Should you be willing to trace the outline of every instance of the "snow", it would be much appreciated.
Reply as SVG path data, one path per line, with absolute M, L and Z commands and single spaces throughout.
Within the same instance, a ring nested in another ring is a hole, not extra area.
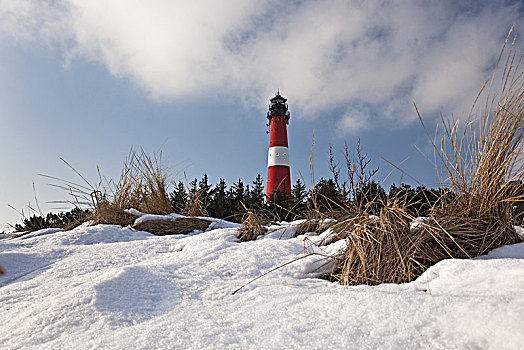
M 429 219 L 428 217 L 416 217 L 410 224 L 410 230 L 412 230 L 412 231 L 416 229 L 420 226 L 426 223 Z
M 523 241 L 524 239 L 524 227 L 516 226 L 514 226 L 515 229 L 517 233 L 520 237 Z
M 499 248 L 480 258 L 465 260 L 445 260 L 432 267 L 412 283 L 374 286 L 343 286 L 316 278 L 331 268 L 330 260 L 322 256 L 335 254 L 344 248 L 344 241 L 317 247 L 329 234 L 329 230 L 319 235 L 312 233 L 293 238 L 299 222 L 274 224 L 268 235 L 251 242 L 236 243 L 236 227 L 213 229 L 196 235 L 156 236 L 148 233 L 113 225 L 81 226 L 71 231 L 45 230 L 21 237 L 0 240 L 0 264 L 7 274 L 0 277 L 0 313 L 2 317 L 0 348 L 19 349 L 24 348 L 77 348 L 82 349 L 103 348 L 132 349 L 169 348 L 317 348 L 384 349 L 413 348 L 440 349 L 457 348 L 518 349 L 523 347 L 524 297 L 524 243 Z M 233 291 L 263 274 L 294 259 L 298 259 L 248 284 L 232 296 Z
M 124 212 L 125 212 L 138 217 L 139 218 L 135 220 L 134 224 L 138 224 L 146 221 L 159 220 L 173 220 L 177 218 L 185 218 L 186 216 L 174 213 L 173 213 L 166 215 L 147 214 L 139 211 L 136 209 L 132 208 L 130 209 L 125 209 Z

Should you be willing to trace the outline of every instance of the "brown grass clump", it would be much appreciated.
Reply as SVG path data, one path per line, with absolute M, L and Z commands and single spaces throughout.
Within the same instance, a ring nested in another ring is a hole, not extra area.
M 382 283 L 402 283 L 412 279 L 422 271 L 416 259 L 418 244 L 423 245 L 418 234 L 410 234 L 410 223 L 413 219 L 401 206 L 384 206 L 378 218 L 371 217 L 364 212 L 355 217 L 347 219 L 335 225 L 333 230 L 348 240 L 348 244 L 339 267 L 339 275 L 334 276 L 344 285 L 366 284 L 371 285 Z
M 190 192 L 187 199 L 186 206 L 184 212 L 185 215 L 192 216 L 207 216 L 208 214 L 204 207 L 202 199 L 201 192 L 197 190 L 193 191 L 190 191 Z
M 80 220 L 78 220 L 64 226 L 63 231 L 68 231 L 72 230 L 81 225 L 84 221 L 84 219 Z
M 96 191 L 92 196 L 95 203 L 94 210 L 91 218 L 95 223 L 116 224 L 124 226 L 132 224 L 134 220 L 133 216 L 124 212 L 125 209 L 134 208 L 146 213 L 153 214 L 166 214 L 171 213 L 172 209 L 167 197 L 168 171 L 161 165 L 161 156 L 151 156 L 147 154 L 142 150 L 140 154 L 132 150 L 124 163 L 124 167 L 119 180 L 110 190 L 111 194 L 107 194 Z
M 106 201 L 96 203 L 95 209 L 91 215 L 90 219 L 93 220 L 93 224 L 108 224 L 126 226 L 130 225 L 134 222 L 135 218 L 134 216 L 123 211 L 128 208 L 125 206 L 120 206 L 118 203 Z
M 247 209 L 247 213 L 237 233 L 237 237 L 240 242 L 244 242 L 249 241 L 256 240 L 258 236 L 266 234 L 267 230 L 264 226 L 264 221 L 251 210 Z
M 298 226 L 295 235 L 298 236 L 305 234 L 309 232 L 321 233 L 323 228 L 322 219 L 314 218 L 308 218 Z
M 333 218 L 337 217 L 337 213 L 334 212 L 330 213 L 323 213 L 313 210 L 311 210 L 306 213 L 306 217 L 304 221 L 298 226 L 294 236 L 299 236 L 311 232 L 318 233 L 322 233 L 334 224 Z
M 133 228 L 137 230 L 149 232 L 158 236 L 169 235 L 187 234 L 195 231 L 205 231 L 211 223 L 211 221 L 197 218 L 177 218 L 172 220 L 153 220 L 147 221 L 134 225 Z
M 500 88 L 495 95 L 491 91 L 496 73 L 483 87 L 474 104 L 467 123 L 463 126 L 455 119 L 443 120 L 444 135 L 439 142 L 433 141 L 439 171 L 454 193 L 444 198 L 433 208 L 427 222 L 421 223 L 414 229 L 409 227 L 414 218 L 407 213 L 405 204 L 398 201 L 384 204 L 378 217 L 370 217 L 364 208 L 360 214 L 342 221 L 332 228 L 340 238 L 347 238 L 348 244 L 334 277 L 344 284 L 369 284 L 409 282 L 417 277 L 428 267 L 445 258 L 470 258 L 485 254 L 491 250 L 503 245 L 516 243 L 520 240 L 512 225 L 512 204 L 524 198 L 518 195 L 512 183 L 522 181 L 524 177 L 523 135 L 524 115 L 524 91 L 523 74 L 516 59 L 513 41 L 506 59 Z M 505 52 L 503 48 L 499 61 Z
M 378 216 L 370 216 L 365 211 L 356 216 L 347 218 L 332 227 L 337 239 L 345 238 L 348 243 L 337 270 L 332 277 L 346 285 L 366 284 L 371 285 L 383 283 L 403 283 L 412 281 L 420 275 L 430 266 L 446 258 L 470 258 L 484 254 L 497 247 L 518 241 L 513 240 L 515 232 L 512 228 L 506 232 L 487 226 L 485 221 L 473 218 L 461 217 L 453 221 L 446 221 L 442 218 L 431 217 L 412 228 L 411 223 L 415 222 L 415 218 L 407 212 L 405 206 L 398 202 L 384 204 Z

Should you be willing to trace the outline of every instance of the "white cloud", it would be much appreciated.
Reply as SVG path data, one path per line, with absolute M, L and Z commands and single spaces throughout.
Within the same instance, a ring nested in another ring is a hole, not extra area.
M 143 89 L 151 98 L 163 101 L 212 92 L 233 98 L 241 96 L 247 104 L 265 108 L 269 98 L 278 87 L 288 97 L 295 117 L 313 118 L 330 109 L 342 110 L 338 124 L 344 129 L 364 128 L 369 122 L 388 121 L 397 125 L 409 124 L 415 117 L 412 106 L 414 100 L 424 113 L 445 112 L 465 113 L 497 57 L 504 36 L 512 23 L 521 28 L 524 23 L 516 5 L 509 5 L 503 1 L 479 1 L 471 4 L 472 8 L 461 8 L 452 1 L 407 0 L 397 1 L 279 1 L 229 0 L 220 1 L 120 0 L 90 1 L 82 0 L 43 1 L 33 0 L 0 0 L 0 27 L 12 39 L 24 42 L 43 42 L 62 50 L 66 61 L 87 60 L 101 62 L 114 76 L 129 78 Z
M 368 127 L 369 125 L 369 114 L 362 109 L 350 108 L 346 112 L 337 122 L 337 130 L 344 134 L 356 133 Z

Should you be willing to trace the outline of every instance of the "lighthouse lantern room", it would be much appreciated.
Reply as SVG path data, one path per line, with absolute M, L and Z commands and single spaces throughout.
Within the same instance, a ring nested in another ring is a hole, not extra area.
M 289 196 L 291 196 L 291 186 L 287 132 L 287 125 L 289 122 L 290 115 L 287 104 L 287 100 L 277 92 L 276 96 L 270 99 L 269 112 L 267 113 L 269 132 L 270 136 L 269 141 L 268 164 L 267 174 L 266 197 L 266 202 L 274 192 L 278 190 L 282 191 Z

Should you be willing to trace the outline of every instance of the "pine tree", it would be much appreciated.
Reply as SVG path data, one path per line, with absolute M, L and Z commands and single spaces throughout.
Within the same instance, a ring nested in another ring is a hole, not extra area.
M 417 215 L 417 207 L 419 203 L 417 203 L 416 192 L 410 185 L 403 183 L 398 187 L 394 185 L 391 185 L 387 198 L 391 201 L 397 201 L 403 205 L 409 214 L 413 215 Z
M 187 197 L 187 193 L 184 185 L 182 181 L 179 181 L 177 185 L 174 189 L 169 195 L 169 201 L 172 207 L 176 212 L 180 212 L 184 210 L 186 206 Z
M 19 232 L 28 231 L 34 231 L 46 228 L 61 228 L 65 227 L 70 224 L 77 222 L 83 222 L 90 213 L 90 211 L 86 209 L 85 210 L 75 207 L 70 212 L 48 213 L 45 217 L 33 215 L 29 218 L 25 218 L 23 221 L 23 225 L 19 224 L 14 225 L 15 231 Z
M 279 188 L 272 194 L 270 196 L 266 204 L 266 207 L 270 214 L 273 216 L 274 220 L 281 221 L 288 221 L 294 217 L 293 213 L 291 212 L 291 208 L 293 204 L 292 198 L 288 195 L 284 189 Z
M 194 180 L 189 183 L 189 188 L 188 190 L 189 194 L 194 193 L 196 193 L 198 189 L 197 187 L 198 181 L 196 177 Z
M 248 199 L 248 208 L 253 209 L 262 208 L 265 202 L 264 183 L 262 176 L 259 173 L 256 178 L 253 182 L 253 186 L 249 192 Z
M 293 206 L 292 210 L 296 215 L 301 216 L 305 213 L 306 209 L 307 209 L 306 200 L 308 193 L 305 186 L 303 182 L 298 178 L 291 191 Z
M 356 191 L 356 199 L 358 204 L 362 210 L 366 209 L 370 214 L 374 214 L 378 215 L 386 199 L 386 195 L 384 189 L 380 186 L 381 185 L 373 180 L 370 182 L 360 190 Z
M 204 209 L 208 209 L 211 193 L 211 186 L 208 182 L 208 178 L 207 174 L 204 174 L 203 178 L 199 181 L 198 186 L 198 190 L 201 201 L 204 208 Z
M 244 185 L 240 178 L 237 183 L 234 183 L 228 192 L 228 197 L 230 201 L 231 205 L 231 211 L 236 221 L 240 221 L 242 216 L 245 212 L 245 210 L 241 203 L 246 203 L 246 199 L 247 195 L 245 190 Z
M 414 212 L 416 216 L 428 216 L 432 207 L 436 205 L 440 200 L 449 200 L 453 196 L 451 192 L 443 196 L 443 189 L 429 189 L 424 186 L 418 186 L 415 190 L 414 206 Z
M 332 210 L 336 210 L 342 208 L 345 204 L 345 200 L 337 189 L 335 182 L 331 179 L 326 180 L 324 179 L 320 179 L 313 189 L 311 197 L 309 200 L 309 207 L 314 208 L 316 207 L 319 211 L 323 212 L 327 212 Z
M 231 215 L 231 211 L 227 196 L 227 188 L 225 179 L 220 178 L 219 182 L 212 191 L 212 196 L 208 208 L 208 212 L 210 216 L 223 219 L 228 217 Z

